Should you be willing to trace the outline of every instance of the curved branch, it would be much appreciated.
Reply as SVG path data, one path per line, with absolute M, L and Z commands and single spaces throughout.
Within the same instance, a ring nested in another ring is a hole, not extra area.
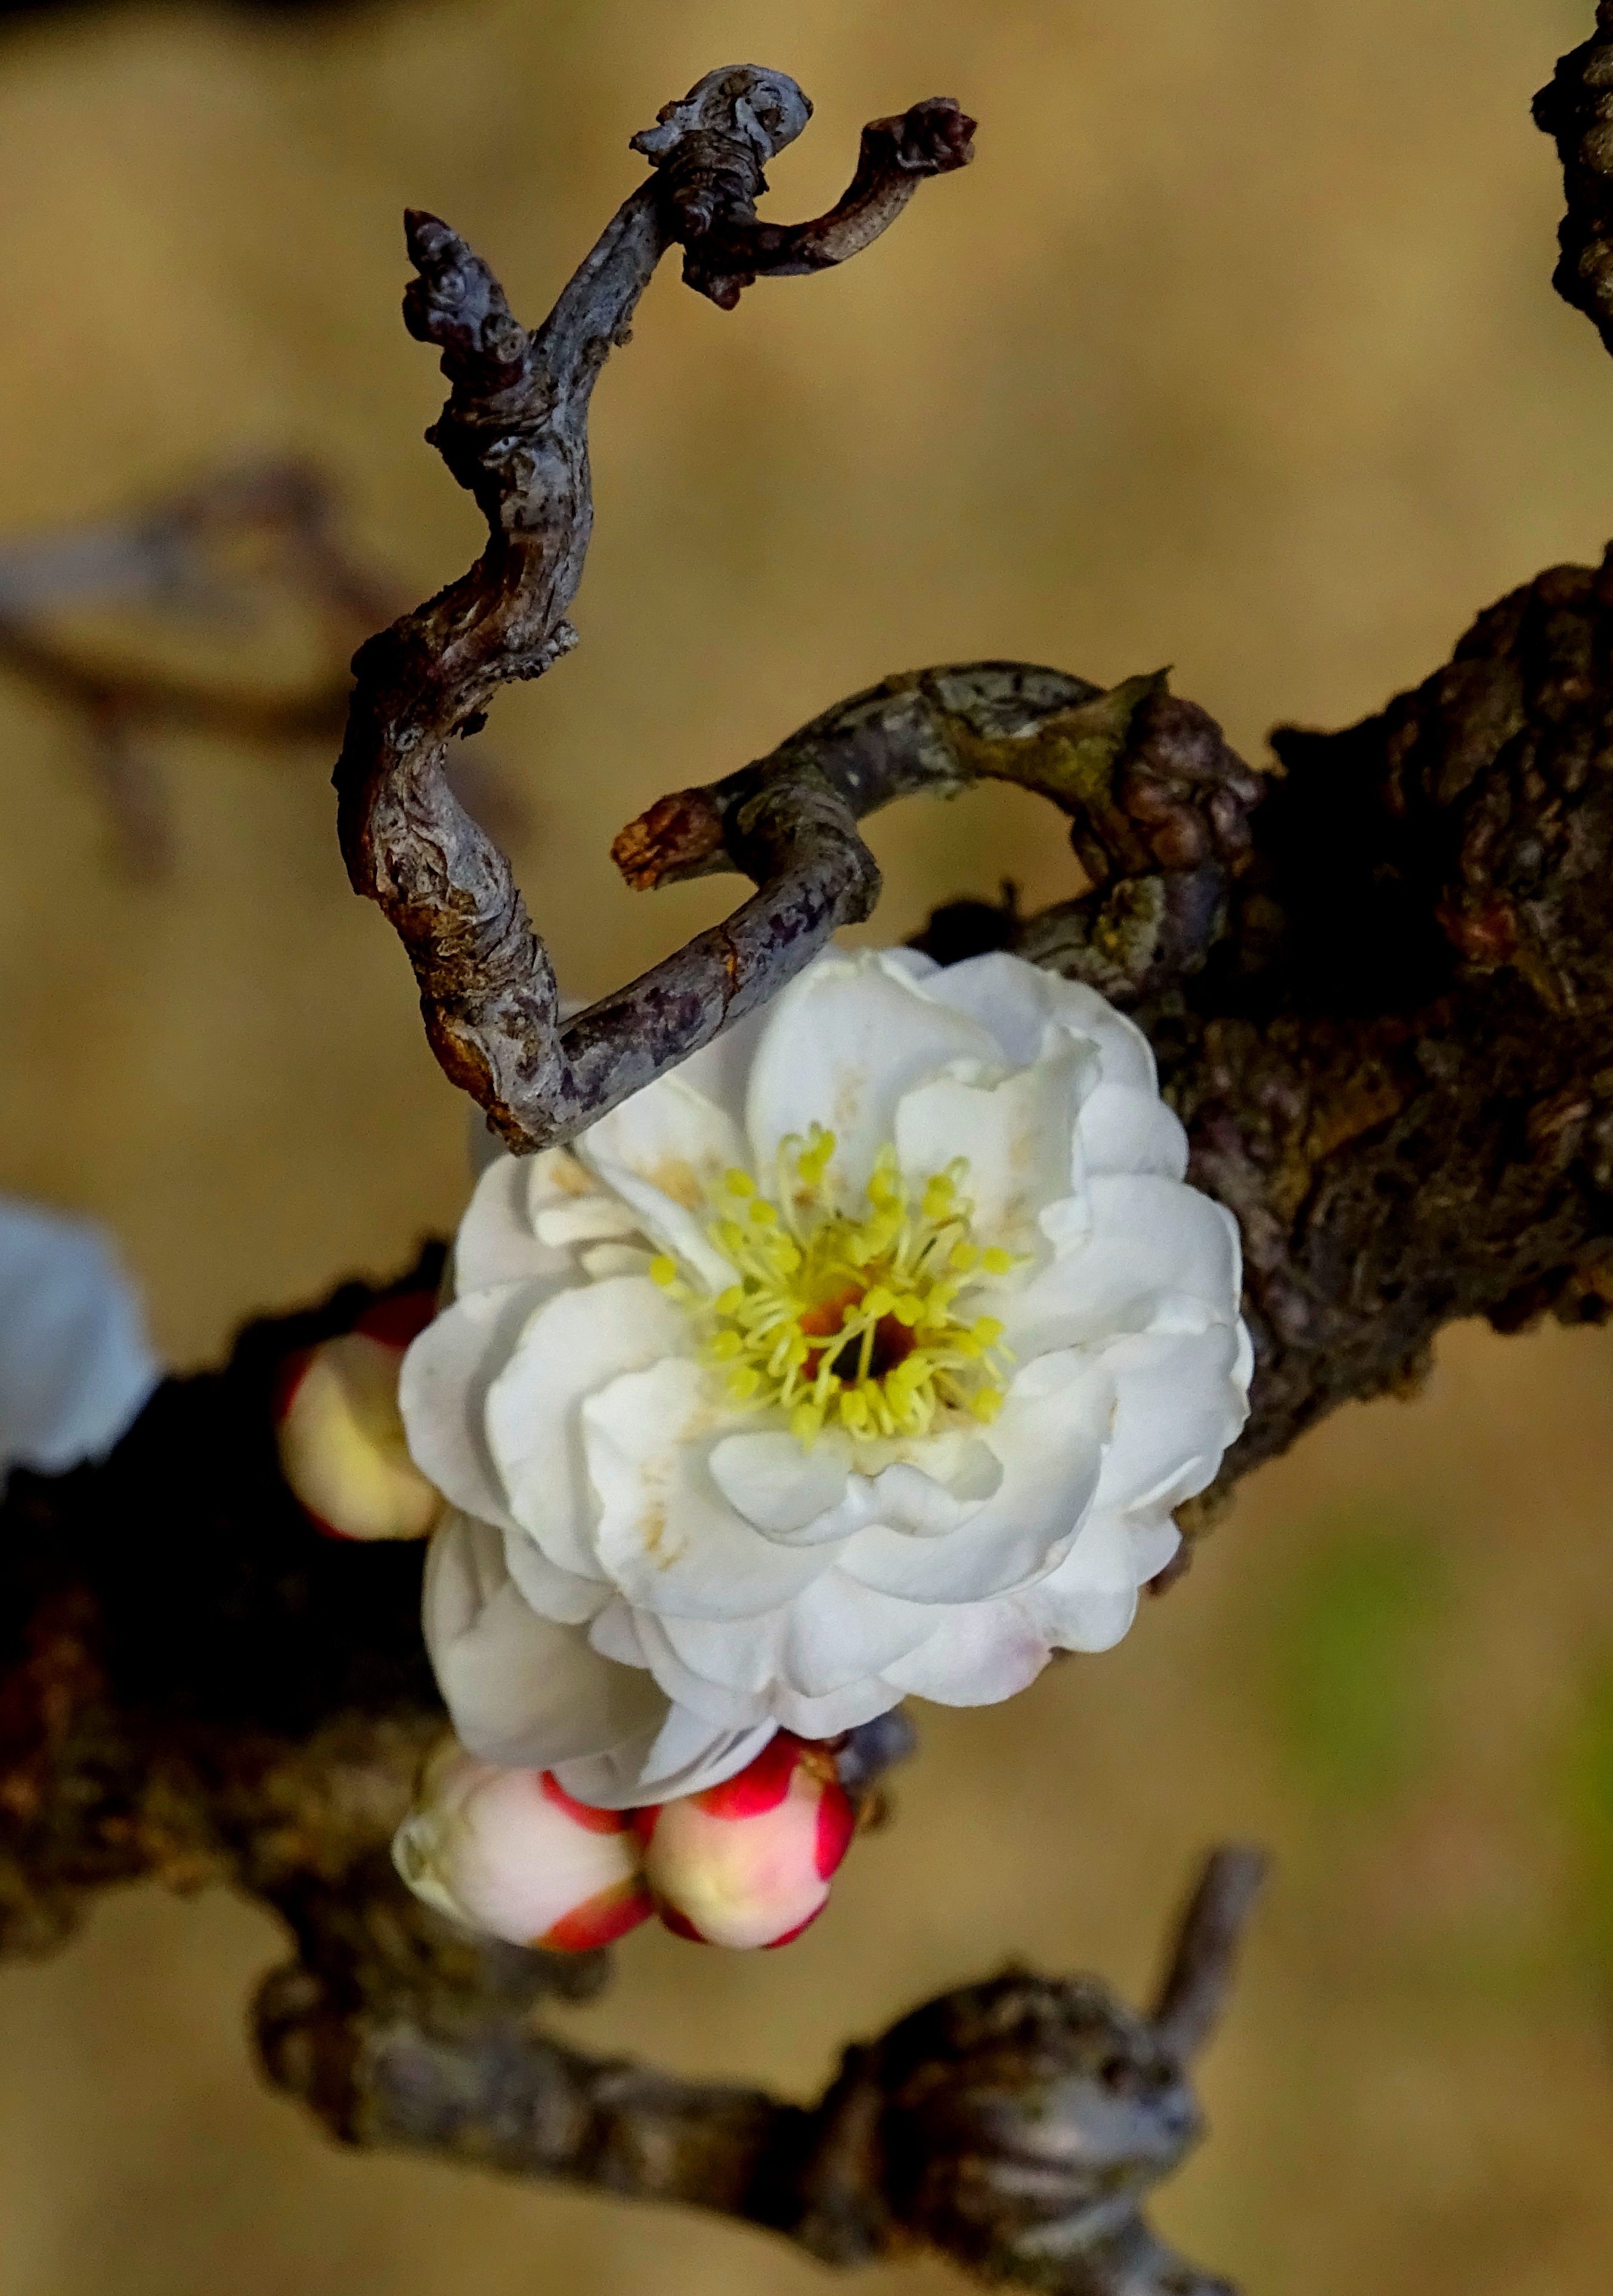
M 576 640 L 564 617 L 579 584 L 592 523 L 586 422 L 593 381 L 668 245 L 681 240 L 691 282 L 728 305 L 741 284 L 720 266 L 743 259 L 745 275 L 818 267 L 857 251 L 893 217 L 922 177 L 964 163 L 972 123 L 940 99 L 868 130 L 854 184 L 830 218 L 774 233 L 753 218 L 764 164 L 804 126 L 810 107 L 785 76 L 741 66 L 710 75 L 635 142 L 657 173 L 624 204 L 539 331 L 523 329 L 488 266 L 442 222 L 416 212 L 407 221 L 416 275 L 404 303 L 410 332 L 439 347 L 452 391 L 431 439 L 489 521 L 489 548 L 462 579 L 360 650 L 346 743 L 336 774 L 342 846 L 355 888 L 379 901 L 409 949 L 436 1057 L 517 1152 L 567 1138 L 770 996 L 843 925 L 868 915 L 878 893 L 878 873 L 840 796 L 811 770 L 781 779 L 732 812 L 727 856 L 760 890 L 728 922 L 563 1027 L 553 970 L 501 852 L 455 801 L 445 775 L 448 740 L 476 727 L 501 685 L 542 675 Z

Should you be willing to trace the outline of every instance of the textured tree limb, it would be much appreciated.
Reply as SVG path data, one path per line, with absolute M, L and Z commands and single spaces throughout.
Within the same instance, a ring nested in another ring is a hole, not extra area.
M 586 422 L 593 382 L 666 248 L 680 241 L 690 281 L 726 308 L 753 276 L 818 268 L 854 253 L 895 217 L 920 179 L 967 160 L 971 124 L 940 100 L 867 130 L 855 182 L 830 217 L 786 231 L 755 222 L 765 163 L 804 127 L 810 107 L 793 80 L 751 66 L 713 72 L 635 141 L 656 171 L 622 206 L 541 327 L 531 334 L 516 322 L 492 273 L 444 223 L 417 213 L 408 218 L 409 251 L 418 275 L 406 296 L 405 320 L 416 337 L 439 346 L 452 391 L 431 439 L 489 521 L 489 547 L 467 575 L 363 648 L 338 781 L 342 844 L 355 888 L 378 900 L 409 950 L 431 1042 L 447 1074 L 475 1097 L 510 1146 L 528 1151 L 569 1136 L 767 998 L 842 925 L 869 914 L 879 876 L 838 795 L 815 775 L 776 778 L 728 820 L 728 858 L 760 889 L 728 922 L 563 1027 L 553 969 L 499 850 L 456 803 L 444 778 L 449 740 L 477 726 L 502 684 L 539 676 L 576 641 L 564 615 L 578 586 L 592 523 Z

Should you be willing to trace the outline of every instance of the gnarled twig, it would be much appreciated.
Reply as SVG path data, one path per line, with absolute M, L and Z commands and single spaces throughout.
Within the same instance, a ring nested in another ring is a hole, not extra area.
M 568 1137 L 773 994 L 842 925 L 868 914 L 879 876 L 840 795 L 811 769 L 773 780 L 726 822 L 728 857 L 760 890 L 732 918 L 563 1027 L 553 970 L 501 853 L 457 805 L 444 778 L 448 740 L 475 726 L 501 685 L 541 675 L 576 639 L 564 617 L 578 586 L 592 522 L 586 422 L 593 381 L 668 245 L 684 243 L 687 276 L 726 307 L 753 275 L 822 267 L 858 250 L 895 217 L 921 177 L 964 164 L 973 123 L 939 100 L 867 130 L 856 180 L 830 217 L 783 233 L 754 220 L 764 164 L 803 127 L 811 109 L 793 80 L 749 66 L 712 73 L 636 141 L 657 173 L 624 203 L 539 330 L 521 327 L 490 271 L 444 223 L 417 213 L 408 218 L 409 250 L 418 274 L 405 301 L 410 332 L 441 348 L 452 393 L 431 438 L 489 520 L 490 546 L 468 575 L 363 648 L 338 782 L 342 844 L 354 886 L 379 901 L 410 952 L 432 1048 L 448 1074 L 477 1099 L 507 1144 L 523 1152 Z

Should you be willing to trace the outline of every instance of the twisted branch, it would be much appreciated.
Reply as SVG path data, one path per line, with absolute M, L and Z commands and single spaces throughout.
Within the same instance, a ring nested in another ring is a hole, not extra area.
M 420 213 L 407 217 L 408 248 L 418 275 L 406 295 L 405 321 L 416 338 L 439 346 L 452 392 L 430 438 L 489 521 L 489 548 L 466 576 L 359 651 L 347 740 L 337 771 L 340 838 L 354 887 L 377 899 L 406 943 L 419 983 L 427 1031 L 439 1061 L 518 1152 L 567 1138 L 768 998 L 842 926 L 870 914 L 879 875 L 841 799 L 811 770 L 769 784 L 728 822 L 727 855 L 760 889 L 729 920 L 563 1027 L 553 968 L 499 850 L 457 804 L 444 777 L 449 739 L 476 727 L 502 684 L 541 676 L 576 640 L 564 617 L 580 581 L 592 521 L 586 425 L 593 382 L 669 244 L 683 243 L 689 282 L 727 308 L 754 276 L 819 268 L 855 253 L 896 217 L 921 179 L 966 163 L 973 128 L 955 104 L 936 99 L 867 130 L 853 185 L 830 216 L 788 231 L 759 225 L 753 212 L 766 163 L 802 129 L 811 109 L 793 80 L 751 66 L 712 73 L 634 142 L 656 172 L 621 209 L 541 327 L 530 334 L 514 318 L 493 274 L 445 224 Z

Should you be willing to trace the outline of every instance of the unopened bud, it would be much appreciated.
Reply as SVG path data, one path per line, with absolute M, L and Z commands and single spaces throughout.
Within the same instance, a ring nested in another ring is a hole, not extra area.
M 321 1529 L 336 1537 L 361 1540 L 422 1538 L 433 1528 L 441 1508 L 440 1496 L 419 1472 L 409 1455 L 398 1402 L 399 1377 L 405 1350 L 433 1311 L 432 1295 L 424 1292 L 377 1302 L 350 1332 L 327 1340 L 290 1360 L 278 1398 L 276 1434 L 281 1470 L 288 1487 Z
M 546 1771 L 502 1769 L 479 1760 L 450 1740 L 428 1762 L 414 1807 L 393 1839 L 394 1863 L 409 1889 L 434 1909 L 471 1928 L 516 1945 L 577 1952 L 606 1945 L 642 1922 L 654 1908 L 639 1874 L 638 1846 L 630 1815 L 577 1803 Z
M 827 1750 L 780 1732 L 745 1771 L 721 1785 L 638 1813 L 636 1821 L 644 1848 L 644 1873 L 663 1922 L 679 1936 L 737 1948 L 776 1947 L 789 1941 L 813 1921 L 827 1901 L 831 1878 L 845 1855 L 854 1826 L 853 1812 Z

